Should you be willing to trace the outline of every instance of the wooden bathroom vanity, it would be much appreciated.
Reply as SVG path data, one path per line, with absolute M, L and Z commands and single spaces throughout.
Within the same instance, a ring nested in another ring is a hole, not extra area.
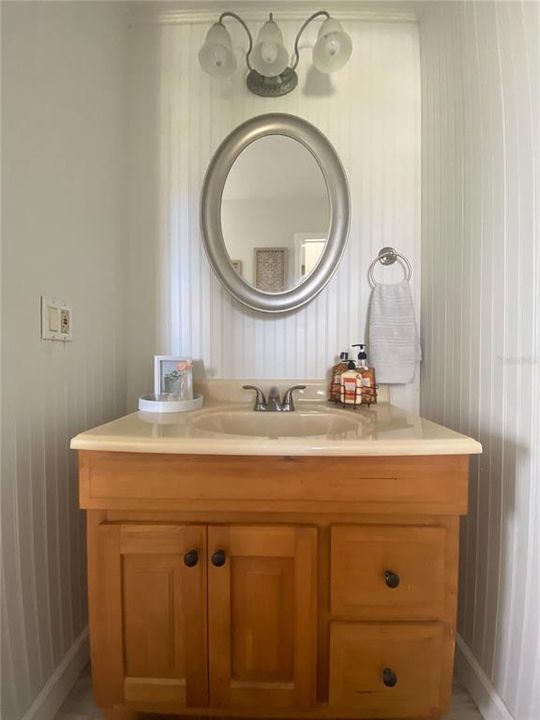
M 417 417 L 414 433 L 434 436 L 410 438 L 409 452 L 394 438 L 398 454 L 378 454 L 392 438 L 364 437 L 355 441 L 367 452 L 341 456 L 322 441 L 312 455 L 297 437 L 298 454 L 265 454 L 265 441 L 260 441 L 261 454 L 254 454 L 254 445 L 228 440 L 250 454 L 223 452 L 222 440 L 214 439 L 215 453 L 174 452 L 173 447 L 192 448 L 197 439 L 177 430 L 149 431 L 136 413 L 77 437 L 72 444 L 80 450 L 80 506 L 87 510 L 91 655 L 95 699 L 107 718 L 160 713 L 199 716 L 351 718 L 438 718 L 450 705 L 456 614 L 459 515 L 466 513 L 469 454 L 482 451 L 477 442 Z M 383 423 L 383 406 L 376 410 L 375 422 Z M 386 408 L 391 417 L 410 415 Z

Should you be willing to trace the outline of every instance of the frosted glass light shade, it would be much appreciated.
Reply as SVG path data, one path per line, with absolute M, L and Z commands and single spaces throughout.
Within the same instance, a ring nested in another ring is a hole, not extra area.
M 237 65 L 236 59 L 232 50 L 232 44 L 230 36 L 226 28 L 220 23 L 215 23 L 208 32 L 204 44 L 199 53 L 199 62 L 204 71 L 214 77 L 222 79 L 227 78 L 235 72 Z
M 276 23 L 272 20 L 268 20 L 261 29 L 258 35 L 257 42 L 254 47 L 250 57 L 250 61 L 253 68 L 260 74 L 266 77 L 274 77 L 281 74 L 288 67 L 289 57 L 287 51 L 284 46 L 282 34 Z
M 346 63 L 350 57 L 352 50 L 352 42 L 350 37 L 343 29 L 340 23 L 332 18 L 328 18 L 321 26 L 319 31 L 318 38 L 313 50 L 313 62 L 317 69 L 324 73 L 332 73 L 342 68 Z

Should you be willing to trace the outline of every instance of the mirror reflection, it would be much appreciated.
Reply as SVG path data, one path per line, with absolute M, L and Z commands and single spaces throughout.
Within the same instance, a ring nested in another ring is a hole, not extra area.
M 269 135 L 254 141 L 240 154 L 230 170 L 224 188 L 221 206 L 222 233 L 230 260 L 236 271 L 246 282 L 260 290 L 273 293 L 283 292 L 297 285 L 315 269 L 327 242 L 330 219 L 330 204 L 326 184 L 321 169 L 310 151 L 298 141 L 283 135 Z

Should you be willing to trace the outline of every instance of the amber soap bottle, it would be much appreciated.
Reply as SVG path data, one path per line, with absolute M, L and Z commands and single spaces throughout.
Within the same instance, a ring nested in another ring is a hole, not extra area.
M 339 361 L 331 370 L 329 401 L 339 402 L 341 393 L 341 374 L 346 371 L 348 367 L 348 360 L 349 352 L 341 352 Z
M 357 389 L 358 385 L 358 374 L 355 362 L 351 359 L 348 363 L 347 369 L 341 376 L 340 400 L 343 405 L 356 405 L 360 402 Z

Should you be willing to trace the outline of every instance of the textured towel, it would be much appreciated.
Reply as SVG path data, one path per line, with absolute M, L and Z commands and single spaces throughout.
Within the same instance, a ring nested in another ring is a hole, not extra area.
M 373 288 L 370 304 L 368 330 L 369 336 L 369 364 L 375 368 L 377 383 L 404 384 L 414 381 L 417 363 L 421 361 L 421 349 L 410 285 L 408 281 L 394 284 L 378 284 Z

